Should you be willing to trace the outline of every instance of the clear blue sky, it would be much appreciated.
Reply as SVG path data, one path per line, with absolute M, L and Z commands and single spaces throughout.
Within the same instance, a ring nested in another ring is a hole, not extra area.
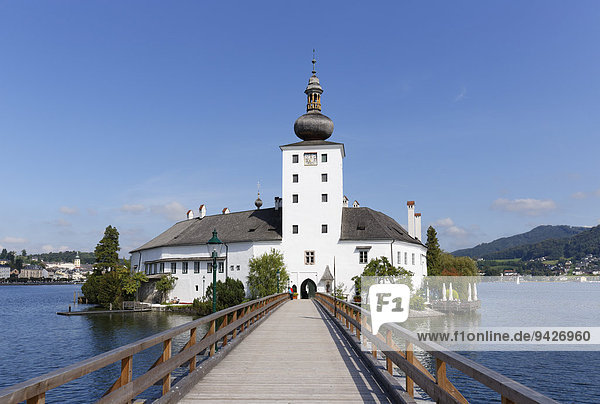
M 351 200 L 387 213 L 406 226 L 406 200 L 414 200 L 423 216 L 423 232 L 432 223 L 439 232 L 442 248 L 452 250 L 528 230 L 540 224 L 598 225 L 600 217 L 600 53 L 600 4 L 596 1 L 559 2 L 551 1 L 392 2 L 376 4 L 361 2 L 258 2 L 138 1 L 119 2 L 89 1 L 0 1 L 0 149 L 2 180 L 0 204 L 0 247 L 31 252 L 65 249 L 92 250 L 109 223 L 120 229 L 122 254 L 144 243 L 203 202 L 211 215 L 228 206 L 232 211 L 252 209 L 258 180 L 266 207 L 281 193 L 281 158 L 278 146 L 296 141 L 292 122 L 305 111 L 305 88 L 311 69 L 312 48 L 317 48 L 318 75 L 325 90 L 322 111 L 336 123 L 331 140 L 346 143 L 345 192 Z

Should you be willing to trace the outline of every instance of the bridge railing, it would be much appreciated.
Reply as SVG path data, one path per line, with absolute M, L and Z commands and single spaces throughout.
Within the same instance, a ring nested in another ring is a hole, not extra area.
M 212 357 L 219 346 L 224 346 L 261 318 L 288 299 L 288 294 L 282 293 L 251 301 L 220 311 L 96 356 L 1 390 L 0 391 L 0 403 L 16 403 L 23 402 L 41 404 L 45 402 L 45 392 L 120 361 L 121 365 L 120 376 L 98 401 L 102 403 L 123 403 L 128 402 L 158 382 L 162 384 L 162 396 L 171 390 L 171 374 L 176 368 L 187 367 L 190 373 L 196 369 L 197 357 L 205 352 Z M 162 343 L 162 351 L 155 363 L 142 375 L 133 380 L 133 355 Z M 175 355 L 172 351 L 173 338 L 189 332 L 189 338 L 184 347 Z M 208 332 L 198 341 L 198 327 L 210 326 Z
M 556 401 L 501 374 L 492 370 L 457 353 L 450 351 L 436 343 L 420 341 L 416 333 L 395 324 L 383 324 L 376 336 L 372 334 L 370 325 L 370 313 L 361 307 L 323 293 L 316 293 L 316 298 L 331 315 L 336 317 L 350 335 L 354 334 L 359 342 L 370 341 L 372 357 L 378 359 L 378 351 L 385 360 L 385 370 L 393 377 L 393 365 L 397 366 L 406 376 L 406 391 L 414 399 L 414 384 L 416 384 L 435 401 L 439 403 L 469 403 L 450 381 L 446 374 L 447 365 L 453 367 L 469 377 L 497 392 L 501 396 L 501 404 L 522 403 L 557 403 Z M 436 365 L 435 375 L 432 375 L 414 354 L 415 345 L 425 351 L 435 359 Z M 404 349 L 395 344 L 394 340 L 403 340 Z

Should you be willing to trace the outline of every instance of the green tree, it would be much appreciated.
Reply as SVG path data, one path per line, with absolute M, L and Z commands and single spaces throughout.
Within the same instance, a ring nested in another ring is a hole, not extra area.
M 24 248 L 21 252 L 21 256 L 24 257 L 28 256 L 27 255 L 27 253 L 25 249 Z
M 285 267 L 283 255 L 280 251 L 271 248 L 271 251 L 260 256 L 249 260 L 249 267 L 248 284 L 250 295 L 254 299 L 277 293 L 277 273 L 279 270 L 279 291 L 282 291 L 287 283 L 289 277 Z
M 0 259 L 8 259 L 8 252 L 6 248 L 3 248 L 1 253 L 0 254 Z
M 431 226 L 429 226 L 427 232 L 427 240 L 426 244 L 427 249 L 427 253 L 426 257 L 427 261 L 427 275 L 432 276 L 440 275 L 441 270 L 440 267 L 440 257 L 442 253 L 440 248 L 436 230 Z
M 408 281 L 408 285 L 412 288 L 411 278 L 413 273 L 402 268 L 393 266 L 385 255 L 379 258 L 373 259 L 368 263 L 360 276 L 356 276 L 352 278 L 355 284 L 355 295 L 361 295 L 361 277 L 402 277 Z
M 167 274 L 162 276 L 160 280 L 156 283 L 156 287 L 157 291 L 161 294 L 161 301 L 166 298 L 169 292 L 174 289 L 177 278 L 170 274 Z
M 440 266 L 441 270 L 440 274 L 444 276 L 478 276 L 478 271 L 476 262 L 472 259 L 468 257 L 456 257 L 450 254 L 446 253 L 442 253 L 440 257 Z
M 119 243 L 119 234 L 116 228 L 110 225 L 105 229 L 104 236 L 97 245 L 94 252 L 96 258 L 96 262 L 93 266 L 94 268 L 94 272 L 99 273 L 116 269 L 119 265 L 118 251 L 120 250 Z
M 228 277 L 224 282 L 218 280 L 216 285 L 217 297 L 217 311 L 225 309 L 242 303 L 245 297 L 245 291 L 243 281 L 233 279 Z M 207 301 L 212 302 L 212 294 L 213 286 L 212 283 L 207 287 L 206 296 Z

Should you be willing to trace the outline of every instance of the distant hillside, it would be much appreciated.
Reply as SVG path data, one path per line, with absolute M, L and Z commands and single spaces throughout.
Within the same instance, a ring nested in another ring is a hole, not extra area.
M 78 253 L 77 251 L 66 251 L 62 252 L 55 252 L 36 254 L 30 254 L 31 258 L 37 260 L 42 260 L 45 262 L 67 262 L 72 263 Z M 93 252 L 79 252 L 80 259 L 82 264 L 93 264 L 95 261 L 95 257 Z
M 472 248 L 454 251 L 452 254 L 456 256 L 468 256 L 472 258 L 479 258 L 515 247 L 538 243 L 546 240 L 568 238 L 581 233 L 589 229 L 582 227 L 575 227 L 564 225 L 552 226 L 554 225 L 543 225 L 535 228 L 528 232 L 495 240 L 489 243 L 484 243 Z
M 575 258 L 579 259 L 588 254 L 592 254 L 596 256 L 600 256 L 600 225 L 579 233 L 569 238 L 551 239 L 536 243 L 511 248 L 501 251 L 485 255 L 483 258 L 488 259 L 505 259 L 520 258 L 523 260 L 545 257 L 549 259 L 570 258 Z

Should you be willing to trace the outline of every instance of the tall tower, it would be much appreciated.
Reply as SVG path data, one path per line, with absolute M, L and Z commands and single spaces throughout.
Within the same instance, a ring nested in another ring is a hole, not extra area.
M 81 263 L 79 254 L 77 251 L 77 254 L 74 260 L 74 266 L 75 268 L 79 268 L 81 267 Z
M 296 120 L 294 127 L 295 134 L 302 141 L 279 147 L 282 151 L 282 233 L 286 264 L 290 273 L 292 283 L 301 283 L 308 278 L 317 283 L 324 272 L 326 266 L 333 267 L 333 256 L 340 237 L 343 200 L 343 160 L 345 153 L 343 144 L 327 141 L 333 131 L 333 121 L 321 113 L 321 97 L 323 90 L 316 75 L 315 60 L 313 59 L 313 70 L 305 90 L 307 97 L 307 112 Z

